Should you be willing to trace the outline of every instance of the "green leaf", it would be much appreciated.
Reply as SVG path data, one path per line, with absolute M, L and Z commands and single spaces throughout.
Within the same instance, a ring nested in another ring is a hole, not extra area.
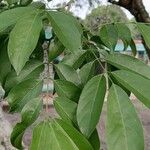
M 62 43 L 67 49 L 71 51 L 75 51 L 79 49 L 81 46 L 81 35 L 79 30 L 77 26 L 76 27 L 77 22 L 73 17 L 69 15 L 62 12 L 54 11 L 49 11 L 48 16 L 54 31 L 57 36 Z
M 41 93 L 42 85 L 42 81 L 34 79 L 31 78 L 31 79 L 26 80 L 22 82 L 17 85 L 10 91 L 8 95 L 7 100 L 10 105 L 10 112 L 20 112 L 27 102 L 28 102 L 33 98 L 37 97 Z
M 85 85 L 89 79 L 90 79 L 94 76 L 95 72 L 95 61 L 91 62 L 90 62 L 86 64 L 80 69 L 79 74 L 79 75 L 81 79 L 82 84 Z
M 149 90 L 150 84 L 150 80 L 143 77 L 139 75 L 128 71 L 123 70 L 117 71 L 116 71 L 111 74 L 117 79 L 120 83 L 121 84 L 129 90 L 144 104 L 149 108 L 150 108 L 150 94 Z
M 4 31 L 5 30 L 9 27 L 13 25 L 21 18 L 27 14 L 28 14 L 32 13 L 36 10 L 31 7 L 17 7 L 19 8 L 11 9 L 10 9 L 1 13 L 0 14 L 0 32 Z
M 41 1 L 35 1 L 31 3 L 30 6 L 32 6 L 34 8 L 44 10 L 46 8 L 46 4 Z
M 11 5 L 17 3 L 18 3 L 19 0 L 6 0 L 9 5 Z
M 1 60 L 0 65 L 0 82 L 3 86 L 6 78 L 6 77 L 11 70 L 11 65 L 8 57 L 6 44 L 8 43 L 0 43 L 0 62 Z
M 20 0 L 20 4 L 24 6 L 26 6 L 30 4 L 30 2 L 31 4 L 33 0 Z
M 62 62 L 63 63 L 68 65 L 74 68 L 74 69 L 78 69 L 82 64 L 84 61 L 86 57 L 86 52 L 88 51 L 85 51 L 81 50 L 83 51 L 79 50 L 77 51 L 76 51 L 72 53 L 65 56 Z
M 135 55 L 136 57 L 137 51 L 136 46 L 133 39 L 131 39 L 130 46 L 134 57 Z
M 109 92 L 107 106 L 107 116 L 106 129 L 107 141 L 107 145 L 109 150 L 121 150 L 122 148 L 125 150 L 144 150 L 144 142 L 143 131 L 141 123 L 136 113 L 135 109 L 127 95 L 119 86 L 113 84 L 110 89 Z
M 106 59 L 108 63 L 120 69 L 122 69 L 134 72 L 143 76 L 149 79 L 150 79 L 150 67 L 140 60 L 137 59 L 131 56 L 117 53 L 115 53 L 113 54 L 107 55 Z
M 11 63 L 16 71 L 18 75 L 22 69 L 27 61 L 28 61 L 29 57 L 35 48 L 39 38 L 40 32 L 42 28 L 42 21 L 40 15 L 40 11 L 35 12 L 37 13 L 33 13 L 29 15 L 27 15 L 21 19 L 17 23 L 13 29 L 10 34 L 8 46 L 8 53 Z
M 91 137 L 90 136 L 93 132 L 99 120 L 99 119 L 103 104 L 106 90 L 106 81 L 104 76 L 99 75 L 94 77 L 90 80 L 89 80 L 83 89 L 83 90 L 80 97 L 77 109 L 77 120 L 80 131 L 87 137 Z
M 51 44 L 50 43 L 49 52 L 49 62 L 53 61 L 53 60 L 59 56 L 65 49 L 65 48 L 59 40 L 55 41 L 54 41 L 53 45 Z
M 110 81 L 110 85 L 108 86 L 111 86 L 111 84 L 113 82 L 113 83 L 117 85 L 123 89 L 127 94 L 129 97 L 131 93 L 131 91 L 129 90 L 122 84 L 111 74 L 110 75 L 112 81 Z M 115 69 L 115 71 L 116 71 L 116 70 Z
M 22 139 L 25 131 L 27 127 L 25 127 L 27 126 L 22 123 L 17 123 L 13 129 L 13 130 L 11 134 L 10 140 L 12 145 L 18 149 L 22 149 L 21 150 L 23 149 L 22 143 Z
M 54 102 L 54 106 L 56 110 L 60 117 L 68 123 L 72 123 L 76 124 L 77 123 L 76 120 L 76 115 L 77 103 L 74 102 L 66 98 L 62 97 L 59 97 L 55 98 Z
M 118 32 L 118 38 L 122 40 L 124 44 L 124 49 L 126 50 L 131 41 L 131 37 L 132 39 L 130 29 L 125 25 L 127 24 L 121 23 L 116 23 L 115 26 Z
M 102 26 L 102 28 L 100 30 L 100 37 L 102 41 L 106 46 L 107 47 L 111 50 L 114 50 L 118 40 L 118 34 L 116 29 L 114 25 L 110 24 Z
M 80 96 L 81 90 L 81 89 L 72 83 L 68 81 L 64 80 L 55 80 L 54 83 L 54 87 L 55 85 L 56 93 L 59 95 L 57 96 L 65 97 L 73 101 L 78 102 Z
M 43 63 L 39 61 L 34 60 L 32 61 L 27 62 L 27 63 L 23 69 L 17 77 L 17 75 L 15 71 L 10 72 L 6 79 L 5 87 L 4 87 L 6 91 L 7 92 L 16 85 L 25 80 L 32 78 L 36 78 L 38 79 L 40 75 L 40 74 L 43 70 L 43 65 L 42 65 Z
M 34 121 L 38 118 L 39 114 L 42 109 L 42 102 L 41 98 L 35 98 L 31 100 L 24 106 L 24 107 L 21 112 L 22 121 L 24 125 L 25 124 L 27 126 L 32 125 L 30 124 L 34 123 Z
M 30 150 L 93 150 L 92 146 L 89 143 L 84 136 L 80 133 L 72 126 L 68 124 L 61 120 L 56 120 L 56 119 L 54 120 L 46 121 L 41 123 L 34 129 L 33 134 L 32 142 L 30 148 Z
M 94 149 L 95 150 L 100 150 L 100 141 L 98 133 L 99 132 L 95 129 L 93 133 L 91 135 L 89 139 L 89 143 L 90 142 Z
M 144 39 L 146 44 L 148 47 L 149 49 L 150 47 L 150 36 L 149 38 L 150 32 L 150 26 L 142 23 L 137 23 L 137 26 L 140 32 Z
M 20 123 L 17 123 L 13 130 L 12 134 L 11 135 L 11 144 L 15 147 L 19 149 L 22 149 L 23 148 L 22 143 L 22 139 L 26 129 L 37 119 L 42 108 L 42 103 L 41 99 L 37 98 L 36 98 L 34 99 L 33 99 L 27 103 L 21 112 L 22 118 Z
M 69 81 L 77 85 L 81 84 L 80 83 L 80 80 L 78 75 L 75 69 L 71 67 L 68 65 L 62 63 L 58 63 L 60 64 L 55 65 L 55 68 L 58 75 L 60 79 Z

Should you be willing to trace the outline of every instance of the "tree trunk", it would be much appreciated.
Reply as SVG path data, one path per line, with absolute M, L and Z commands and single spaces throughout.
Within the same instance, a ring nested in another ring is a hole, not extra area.
M 137 22 L 139 22 L 150 23 L 150 18 L 148 12 L 146 10 L 142 0 L 120 0 L 117 2 L 114 0 L 109 0 L 107 1 L 113 4 L 115 4 L 124 8 L 128 10 L 135 18 Z M 142 37 L 142 41 L 147 53 L 149 60 L 150 58 L 150 50 L 147 46 Z

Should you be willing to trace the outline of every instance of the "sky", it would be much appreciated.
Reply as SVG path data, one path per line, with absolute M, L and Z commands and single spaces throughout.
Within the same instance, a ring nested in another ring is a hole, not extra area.
M 85 18 L 87 13 L 89 13 L 88 7 L 88 3 L 87 5 L 86 2 L 88 0 L 83 0 L 80 2 L 85 3 L 84 6 L 84 8 L 80 9 L 75 9 L 73 6 L 71 9 L 72 12 L 77 16 L 83 19 Z M 49 2 L 49 6 L 51 7 L 54 6 L 59 3 L 67 2 L 70 0 L 51 0 L 53 1 Z M 143 0 L 144 5 L 147 11 L 150 13 L 150 0 Z M 133 18 L 133 16 L 129 13 L 131 12 L 126 11 L 128 10 L 123 9 L 129 19 Z M 106 1 L 108 0 L 103 0 L 102 3 L 105 4 L 106 4 Z

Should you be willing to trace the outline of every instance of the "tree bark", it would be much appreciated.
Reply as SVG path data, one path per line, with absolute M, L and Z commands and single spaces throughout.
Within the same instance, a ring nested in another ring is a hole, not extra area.
M 116 5 L 120 6 L 128 10 L 135 18 L 137 22 L 139 22 L 150 23 L 150 17 L 147 11 L 146 10 L 142 0 L 119 0 L 118 2 L 114 0 L 108 0 L 108 2 L 109 2 Z M 147 46 L 142 37 L 142 42 L 145 48 L 149 59 L 150 59 L 150 50 Z

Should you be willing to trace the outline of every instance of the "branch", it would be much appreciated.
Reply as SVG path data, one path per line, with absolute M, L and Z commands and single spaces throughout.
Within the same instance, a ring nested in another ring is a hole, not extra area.
M 135 16 L 135 18 L 137 22 L 141 22 L 150 23 L 150 18 L 148 12 L 146 10 L 144 5 L 143 4 L 142 0 L 119 0 L 118 2 L 114 0 L 109 0 L 107 1 L 113 4 L 120 6 L 126 9 L 134 16 Z

